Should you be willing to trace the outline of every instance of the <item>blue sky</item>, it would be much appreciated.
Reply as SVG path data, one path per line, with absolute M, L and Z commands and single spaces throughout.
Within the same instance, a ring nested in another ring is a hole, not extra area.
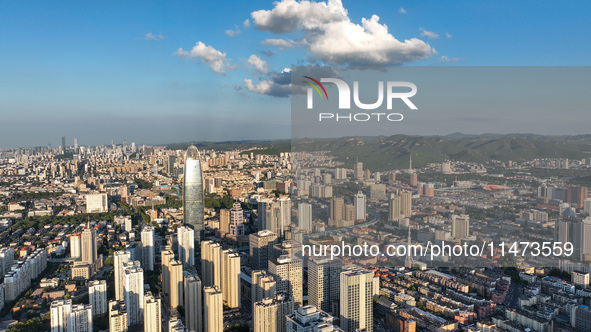
M 80 144 L 105 144 L 113 140 L 151 144 L 197 140 L 217 141 L 222 140 L 290 138 L 290 104 L 282 70 L 293 65 L 339 65 L 356 64 L 445 66 L 585 66 L 590 65 L 590 4 L 586 2 L 510 1 L 349 1 L 314 4 L 266 1 L 116 1 L 94 2 L 0 1 L 0 147 L 58 145 L 62 135 L 79 140 Z M 372 36 L 362 24 L 363 18 L 376 29 Z M 351 28 L 360 35 L 341 34 L 341 28 Z M 450 128 L 441 134 L 459 131 Z

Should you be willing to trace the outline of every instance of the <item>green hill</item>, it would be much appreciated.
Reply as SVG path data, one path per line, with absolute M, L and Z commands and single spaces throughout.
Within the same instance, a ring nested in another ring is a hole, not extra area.
M 421 167 L 429 163 L 441 162 L 446 160 L 484 162 L 491 160 L 510 161 L 521 161 L 539 158 L 560 158 L 579 159 L 591 156 L 591 145 L 587 144 L 554 142 L 549 140 L 518 138 L 507 136 L 468 136 L 447 138 L 443 137 L 430 137 L 398 135 L 387 137 L 352 137 L 333 139 L 319 139 L 301 140 L 292 144 L 293 151 L 328 151 L 339 160 L 345 162 L 348 168 L 352 166 L 356 158 L 363 162 L 365 167 L 373 171 L 408 168 L 411 150 L 413 158 L 413 166 Z

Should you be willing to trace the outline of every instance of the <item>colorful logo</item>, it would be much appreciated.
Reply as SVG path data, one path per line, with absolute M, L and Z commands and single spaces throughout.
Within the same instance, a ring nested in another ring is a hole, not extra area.
M 307 76 L 302 76 L 312 81 L 318 85 L 318 86 L 315 85 L 310 82 L 306 81 L 303 81 L 303 82 L 308 84 L 314 88 L 318 93 L 320 96 L 322 100 L 323 98 L 322 93 L 321 93 L 319 88 L 317 87 L 320 87 L 324 93 L 324 96 L 326 96 L 327 101 L 328 99 L 327 93 L 323 85 L 317 80 L 311 77 Z

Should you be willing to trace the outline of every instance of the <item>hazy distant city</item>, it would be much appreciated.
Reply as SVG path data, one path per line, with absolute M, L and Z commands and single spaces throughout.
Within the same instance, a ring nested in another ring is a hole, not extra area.
M 407 165 L 387 170 L 361 158 L 338 158 L 340 149 L 290 152 L 287 142 L 234 143 L 219 149 L 185 145 L 149 146 L 123 143 L 101 146 L 70 145 L 64 135 L 61 146 L 0 150 L 0 226 L 0 248 L 2 329 L 18 331 L 252 331 L 586 331 L 591 321 L 589 277 L 591 256 L 591 199 L 588 194 L 591 158 L 546 158 L 507 160 L 501 157 L 479 162 L 446 159 L 437 163 L 420 157 L 420 144 L 409 150 L 397 157 Z M 465 255 L 432 253 L 425 243 L 453 248 L 484 244 L 485 251 Z M 314 254 L 310 248 L 337 248 L 373 246 L 379 253 L 348 254 Z M 389 245 L 405 249 L 401 255 L 384 255 Z M 380 140 L 409 141 L 428 138 L 396 136 Z M 347 138 L 347 142 L 371 144 L 371 138 Z M 426 251 L 424 257 L 409 253 L 412 247 Z M 527 139 L 503 138 L 523 144 Z M 538 252 L 525 251 L 539 244 Z

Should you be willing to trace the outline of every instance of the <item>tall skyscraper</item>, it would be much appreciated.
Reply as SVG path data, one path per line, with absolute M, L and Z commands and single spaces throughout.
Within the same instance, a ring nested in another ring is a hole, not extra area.
M 170 292 L 167 298 L 167 302 L 168 306 L 172 309 L 176 309 L 178 306 L 182 306 L 184 304 L 183 293 L 184 286 L 183 281 L 183 266 L 181 261 L 175 260 L 171 260 L 168 266 L 169 272 L 169 286 L 167 287 L 170 291 Z
M 273 276 L 269 274 L 266 270 L 254 270 L 251 274 L 251 278 L 252 282 L 251 287 L 251 300 L 253 304 L 257 302 L 261 301 L 266 298 L 271 298 L 275 297 L 276 293 L 276 282 Z
M 342 269 L 342 263 L 340 259 L 318 258 L 310 258 L 308 265 L 308 303 L 325 312 L 331 312 L 334 304 L 339 301 L 340 293 L 340 273 Z
M 223 301 L 226 306 L 230 308 L 239 308 L 241 303 L 240 288 L 240 257 L 238 253 L 232 250 L 222 250 L 222 287 Z
M 78 152 L 78 142 L 77 138 L 74 138 L 74 151 L 77 152 Z
M 285 255 L 269 261 L 269 271 L 274 277 L 276 281 L 276 285 L 277 293 L 287 293 L 294 301 L 294 307 L 297 308 L 301 306 L 303 302 L 303 273 L 302 260 L 297 258 Z
M 412 193 L 409 191 L 401 191 L 399 193 L 400 199 L 401 213 L 405 216 L 403 217 L 410 218 L 412 215 Z
M 115 251 L 114 254 L 114 270 L 115 292 L 115 299 L 118 301 L 124 301 L 124 286 L 125 282 L 124 273 L 124 266 L 130 259 L 130 252 L 126 251 Z
M 235 236 L 240 236 L 244 235 L 244 216 L 243 211 L 239 202 L 234 202 L 233 206 L 230 212 L 229 233 Z
M 464 239 L 470 236 L 470 217 L 464 214 L 462 215 L 452 215 L 452 237 L 456 239 Z
M 223 237 L 224 237 L 230 233 L 230 210 L 226 209 L 220 209 L 220 232 L 222 236 Z
M 363 163 L 357 160 L 355 164 L 354 165 L 354 177 L 359 180 L 359 179 L 363 179 L 364 175 L 363 167 Z
M 128 330 L 127 312 L 126 310 L 125 303 L 121 301 L 109 301 L 109 332 L 127 332 Z
M 373 279 L 374 275 L 372 271 L 367 270 L 355 265 L 349 265 L 344 267 L 340 275 L 340 326 L 345 332 L 364 331 L 373 332 L 373 307 L 372 303 L 373 295 Z
M 144 332 L 161 332 L 162 330 L 161 323 L 162 319 L 161 314 L 162 310 L 161 305 L 161 300 L 159 297 L 155 297 L 151 292 L 147 292 L 144 297 Z
M 153 271 L 154 269 L 155 252 L 154 241 L 154 227 L 150 226 L 146 226 L 142 229 L 141 236 L 141 244 L 142 244 L 141 248 L 142 254 L 141 261 L 143 269 L 149 271 Z
M 313 231 L 312 224 L 312 205 L 308 203 L 299 203 L 298 208 L 298 225 L 301 230 L 309 231 Z
M 281 220 L 281 229 L 283 230 L 287 228 L 287 227 L 291 225 L 291 200 L 290 198 L 285 196 L 280 198 L 279 201 Z
M 128 262 L 128 265 L 124 269 L 124 278 L 125 282 L 124 287 L 124 296 L 128 319 L 128 326 L 143 324 L 144 304 L 144 285 L 143 270 L 140 266 L 140 261 L 135 262 Z
M 250 265 L 253 270 L 260 270 L 268 268 L 268 261 L 272 256 L 273 245 L 277 242 L 277 234 L 269 230 L 263 230 L 256 233 L 251 233 L 249 236 L 249 247 L 250 253 L 249 257 Z
M 345 204 L 344 202 L 344 198 L 340 197 L 335 197 L 331 199 L 330 210 L 330 217 L 328 223 L 329 227 L 330 226 L 336 227 L 343 219 L 344 221 L 344 208 Z
M 400 196 L 393 194 L 391 194 L 389 201 L 388 220 L 392 221 L 396 221 L 400 219 L 402 213 L 401 210 L 401 200 Z
M 260 200 L 258 203 L 257 207 L 258 219 L 258 229 L 261 230 L 270 229 L 268 225 L 267 216 L 267 210 L 269 209 L 271 202 L 267 200 Z
M 223 304 L 222 293 L 220 288 L 216 286 L 212 287 L 206 287 L 203 289 L 204 297 L 204 323 L 205 331 L 210 332 L 223 332 Z
M 161 252 L 162 285 L 162 289 L 163 297 L 166 298 L 169 296 L 170 292 L 170 262 L 174 260 L 174 252 L 171 250 L 165 250 Z
M 191 146 L 187 149 L 184 170 L 184 194 L 183 198 L 184 220 L 184 224 L 190 226 L 195 232 L 195 237 L 196 247 L 201 243 L 201 239 L 203 227 L 204 214 L 203 191 L 203 185 L 201 165 L 198 149 L 194 146 Z
M 294 301 L 288 294 L 279 294 L 273 298 L 267 298 L 255 303 L 253 309 L 254 332 L 286 332 L 286 316 L 294 312 Z
M 201 244 L 201 258 L 202 280 L 204 287 L 209 287 L 214 286 L 221 287 L 221 257 L 222 249 L 220 244 L 212 241 L 203 241 Z
M 97 258 L 96 232 L 95 229 L 88 224 L 86 228 L 83 231 L 81 237 L 81 260 L 83 264 L 93 265 Z
M 195 244 L 194 235 L 194 230 L 186 226 L 182 226 L 177 229 L 178 249 L 179 260 L 182 262 L 185 267 L 190 267 L 195 265 L 195 252 L 194 248 Z
M 361 191 L 360 191 L 355 195 L 354 199 L 355 215 L 355 220 L 361 221 L 366 219 L 366 195 Z
M 183 272 L 184 276 L 184 295 L 185 325 L 189 331 L 203 331 L 203 315 L 202 284 L 201 280 L 197 275 L 196 271 L 189 270 Z
M 95 280 L 89 282 L 88 288 L 89 296 L 89 303 L 92 307 L 92 312 L 93 316 L 101 316 L 107 313 L 107 287 L 106 280 Z
M 66 135 L 62 136 L 62 153 L 66 153 L 66 138 L 65 136 Z

